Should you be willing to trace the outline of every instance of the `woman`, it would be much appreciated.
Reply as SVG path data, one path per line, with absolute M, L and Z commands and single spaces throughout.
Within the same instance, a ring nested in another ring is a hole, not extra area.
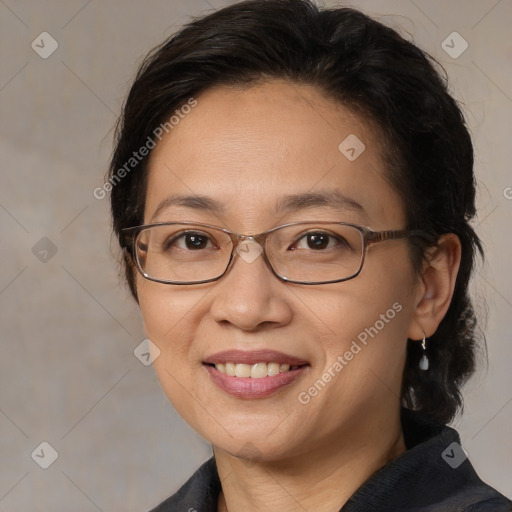
M 445 426 L 462 406 L 460 388 L 475 369 L 476 322 L 468 290 L 476 250 L 481 252 L 479 240 L 468 222 L 475 213 L 472 144 L 461 113 L 427 55 L 390 29 L 352 9 L 321 10 L 305 0 L 268 0 L 237 3 L 189 24 L 146 58 L 129 93 L 119 125 L 109 179 L 114 230 L 123 248 L 127 282 L 142 311 L 145 330 L 153 348 L 153 365 L 166 395 L 183 419 L 212 445 L 214 454 L 177 493 L 153 511 L 429 511 L 511 511 L 512 502 L 479 479 L 462 449 L 457 431 Z

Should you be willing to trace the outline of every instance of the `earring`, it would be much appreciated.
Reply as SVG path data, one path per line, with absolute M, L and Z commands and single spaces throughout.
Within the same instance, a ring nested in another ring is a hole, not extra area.
M 423 354 L 420 360 L 419 365 L 419 369 L 422 370 L 428 370 L 429 368 L 429 362 L 428 358 L 426 354 L 426 335 L 424 331 L 423 334 L 423 339 L 421 343 L 422 348 L 423 350 Z

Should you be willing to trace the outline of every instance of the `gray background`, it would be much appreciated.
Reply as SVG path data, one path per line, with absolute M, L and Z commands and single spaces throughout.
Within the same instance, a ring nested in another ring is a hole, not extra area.
M 174 492 L 211 452 L 211 448 L 176 415 L 160 389 L 151 367 L 144 366 L 132 352 L 144 338 L 139 311 L 123 286 L 115 264 L 116 248 L 110 237 L 107 199 L 97 201 L 91 192 L 101 185 L 111 149 L 112 128 L 123 99 L 141 57 L 189 18 L 233 2 L 218 0 L 154 0 L 134 2 L 88 0 L 52 1 L 0 0 L 0 138 L 1 170 L 0 205 L 0 316 L 1 322 L 0 397 L 0 511 L 144 511 Z M 454 423 L 479 474 L 503 493 L 512 497 L 512 407 L 510 321 L 512 313 L 512 276 L 510 272 L 510 240 L 512 212 L 512 192 L 510 123 L 512 108 L 510 23 L 512 19 L 512 0 L 392 0 L 362 0 L 351 3 L 395 28 L 439 59 L 449 72 L 452 93 L 464 103 L 476 150 L 476 172 L 479 184 L 477 231 L 486 244 L 487 264 L 479 267 L 473 286 L 478 309 L 485 315 L 484 298 L 488 305 L 489 369 L 483 368 L 465 389 L 466 413 Z M 31 47 L 31 42 L 45 30 L 60 44 L 50 58 L 42 59 Z M 59 453 L 56 461 L 44 471 L 30 455 L 45 440 Z M 440 44 L 455 30 L 470 44 L 459 58 L 449 57 Z

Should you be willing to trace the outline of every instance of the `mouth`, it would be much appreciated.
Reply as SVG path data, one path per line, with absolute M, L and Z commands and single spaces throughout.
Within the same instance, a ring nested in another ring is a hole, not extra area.
M 249 352 L 233 350 L 215 354 L 206 359 L 203 364 L 214 383 L 223 391 L 239 398 L 252 399 L 266 397 L 295 382 L 301 377 L 310 365 L 307 361 L 276 351 L 255 351 Z

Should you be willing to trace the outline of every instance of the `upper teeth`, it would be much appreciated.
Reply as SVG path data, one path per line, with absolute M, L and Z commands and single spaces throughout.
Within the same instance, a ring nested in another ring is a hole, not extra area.
M 281 364 L 273 362 L 268 363 L 262 362 L 250 365 L 248 364 L 228 362 L 225 364 L 215 364 L 215 368 L 220 372 L 228 375 L 229 376 L 243 377 L 260 378 L 277 375 L 281 372 L 286 372 L 298 368 L 298 366 L 291 366 L 288 364 Z

